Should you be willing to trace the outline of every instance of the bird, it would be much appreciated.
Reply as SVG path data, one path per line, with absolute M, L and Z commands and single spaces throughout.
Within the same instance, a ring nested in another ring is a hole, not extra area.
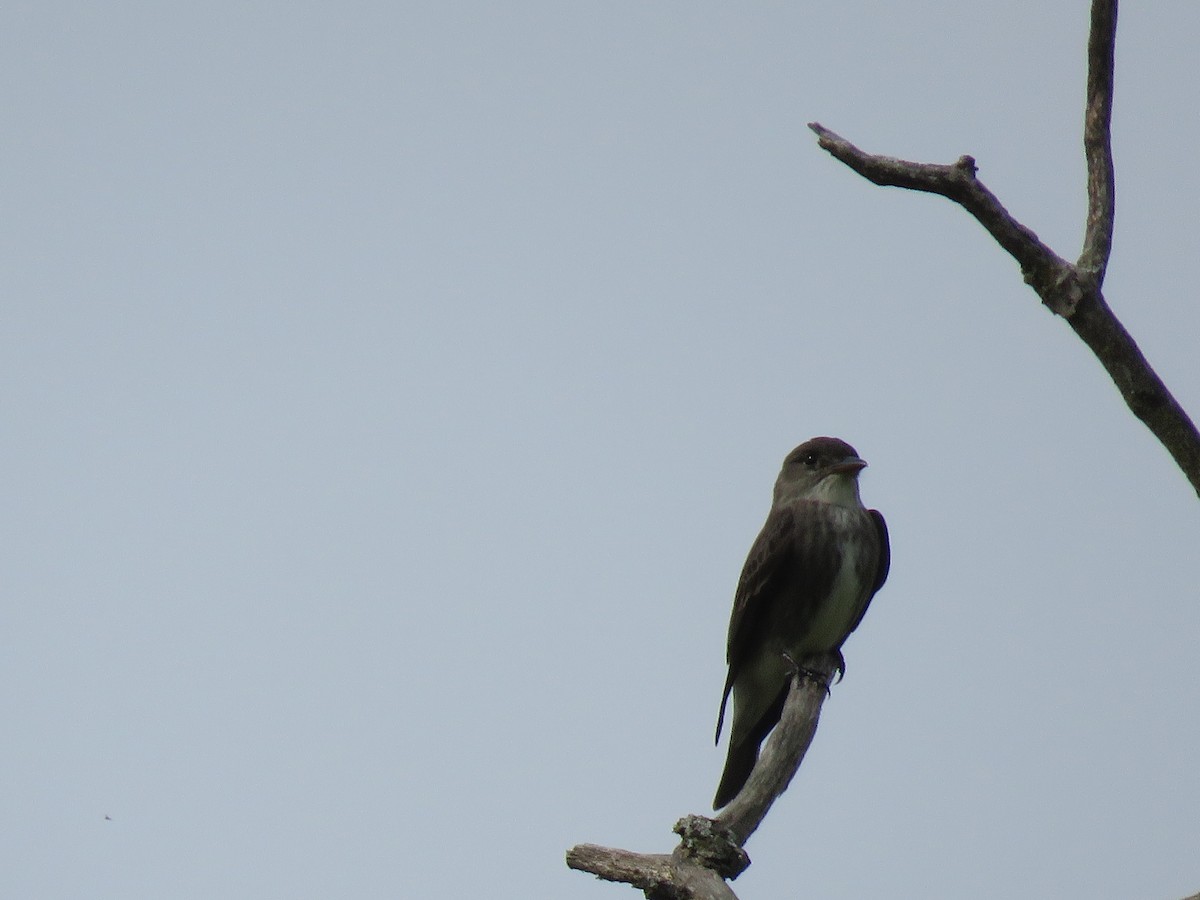
M 732 697 L 733 713 L 726 761 L 712 807 L 720 810 L 740 792 L 754 768 L 762 742 L 779 721 L 793 671 L 806 659 L 833 656 L 839 677 L 846 671 L 841 646 L 862 620 L 874 595 L 884 584 L 890 568 L 890 546 L 886 522 L 879 511 L 865 508 L 860 498 L 858 475 L 867 464 L 849 443 L 834 437 L 816 437 L 801 444 L 787 455 L 774 486 L 772 503 L 766 522 L 750 550 L 737 585 L 727 638 L 728 671 L 718 717 L 715 741 L 719 742 L 728 703 Z

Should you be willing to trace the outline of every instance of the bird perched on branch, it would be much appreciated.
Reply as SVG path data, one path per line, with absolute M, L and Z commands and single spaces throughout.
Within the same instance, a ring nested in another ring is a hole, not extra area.
M 802 665 L 805 659 L 834 654 L 839 674 L 845 670 L 840 647 L 862 619 L 871 600 L 887 578 L 890 559 L 888 534 L 882 514 L 864 507 L 859 496 L 858 474 L 867 464 L 844 440 L 819 436 L 800 445 L 786 457 L 774 487 L 773 501 L 766 523 L 750 550 L 737 587 L 727 642 L 728 671 L 716 730 L 719 741 L 728 701 L 732 694 L 733 712 L 728 754 L 713 809 L 722 808 L 741 791 L 756 763 L 760 744 L 779 721 L 795 664 Z

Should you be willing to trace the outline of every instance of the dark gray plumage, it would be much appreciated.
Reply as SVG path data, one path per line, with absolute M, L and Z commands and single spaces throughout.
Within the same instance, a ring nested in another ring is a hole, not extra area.
M 742 789 L 754 766 L 762 742 L 779 720 L 791 676 L 785 655 L 796 662 L 834 652 L 843 670 L 840 647 L 861 621 L 871 600 L 887 578 L 891 553 L 883 515 L 861 505 L 857 476 L 866 463 L 846 441 L 822 436 L 800 445 L 787 456 L 775 485 L 771 511 L 746 560 L 738 585 L 729 628 L 727 657 L 729 668 L 716 729 L 719 741 L 727 703 L 732 695 L 733 713 L 727 759 L 713 807 L 722 808 Z

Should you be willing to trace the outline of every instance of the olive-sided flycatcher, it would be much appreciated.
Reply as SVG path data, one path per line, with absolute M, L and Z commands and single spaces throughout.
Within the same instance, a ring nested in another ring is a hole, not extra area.
M 871 600 L 887 578 L 891 551 L 883 515 L 862 505 L 857 475 L 868 464 L 843 440 L 819 436 L 797 447 L 786 458 L 774 487 L 773 501 L 766 523 L 750 551 L 737 586 L 727 643 L 728 672 L 717 725 L 718 741 L 730 693 L 733 697 L 733 716 L 727 760 L 714 801 L 715 810 L 724 806 L 740 792 L 755 765 L 761 743 L 779 721 L 791 679 L 791 661 L 800 666 L 805 659 L 835 653 L 839 671 L 845 669 L 840 647 L 862 619 Z

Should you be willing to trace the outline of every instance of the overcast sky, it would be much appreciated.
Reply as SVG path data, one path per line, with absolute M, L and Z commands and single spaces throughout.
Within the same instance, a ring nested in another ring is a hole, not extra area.
M 873 151 L 943 163 L 969 152 L 1006 206 L 1066 258 L 1078 255 L 1085 204 L 1081 138 L 1086 2 L 716 2 L 24 3 L 0 12 L 5 136 L 0 153 L 3 597 L 0 613 L 0 895 L 23 900 L 325 900 L 329 898 L 623 898 L 637 895 L 564 868 L 563 852 L 578 841 L 667 852 L 677 817 L 707 811 L 724 755 L 712 745 L 732 591 L 784 454 L 814 434 L 843 436 L 869 461 L 861 492 L 888 517 L 894 546 L 891 579 L 846 647 L 847 665 L 801 773 L 748 846 L 754 863 L 735 888 L 751 898 L 1177 898 L 1200 889 L 1200 616 L 1196 580 L 1200 503 L 1166 453 L 1126 409 L 1098 363 L 1022 282 L 1017 267 L 964 212 L 941 199 L 872 187 L 821 152 L 804 124 L 815 119 Z M 1200 415 L 1198 4 L 1128 4 L 1119 29 L 1115 130 L 1119 218 L 1106 295 L 1183 406 Z

